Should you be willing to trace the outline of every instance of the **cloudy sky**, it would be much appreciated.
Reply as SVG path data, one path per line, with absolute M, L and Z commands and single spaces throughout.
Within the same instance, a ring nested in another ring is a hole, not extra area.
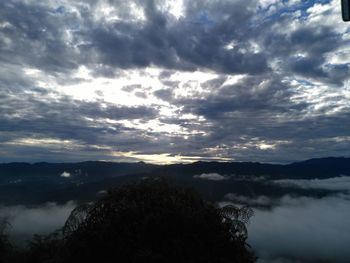
M 93 0 L 7 0 L 0 3 L 0 162 L 19 161 L 77 161 L 86 160 L 143 161 L 159 163 L 186 162 L 200 160 L 288 162 L 315 157 L 350 156 L 350 25 L 341 21 L 340 1 L 254 0 L 158 0 Z

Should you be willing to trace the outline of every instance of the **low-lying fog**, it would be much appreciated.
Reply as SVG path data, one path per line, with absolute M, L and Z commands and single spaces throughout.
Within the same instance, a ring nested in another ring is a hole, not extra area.
M 19 205 L 17 206 L 0 206 L 0 217 L 5 219 L 11 224 L 7 227 L 6 232 L 9 236 L 12 242 L 20 246 L 25 245 L 27 240 L 29 240 L 35 234 L 43 235 L 48 234 L 62 227 L 72 210 L 76 207 L 76 202 L 70 201 L 63 205 L 59 205 L 55 203 L 46 203 L 41 206 L 31 207 L 27 207 Z
M 286 185 L 294 185 L 298 187 L 314 189 L 325 189 L 338 190 L 343 192 L 321 198 L 299 197 L 294 197 L 286 195 L 278 200 L 269 200 L 274 207 L 270 210 L 255 209 L 255 215 L 252 219 L 248 227 L 249 231 L 249 242 L 260 258 L 259 262 L 286 262 L 350 262 L 350 253 L 349 249 L 350 239 L 350 226 L 349 222 L 350 214 L 350 177 L 338 177 L 321 180 L 317 179 L 309 180 L 286 180 L 274 181 L 282 186 Z M 253 201 L 261 200 L 268 201 L 267 197 L 257 197 Z
M 245 196 L 238 196 L 233 193 L 228 193 L 225 199 L 239 200 L 240 204 L 247 203 L 254 207 L 255 214 L 248 225 L 249 235 L 248 241 L 259 258 L 258 263 L 271 262 L 275 263 L 318 262 L 350 262 L 350 252 L 349 248 L 350 240 L 350 177 L 339 177 L 322 180 L 282 180 L 270 182 L 281 186 L 291 186 L 314 189 L 326 189 L 339 190 L 340 192 L 320 198 L 301 196 L 286 195 L 277 199 L 273 199 L 267 196 L 257 196 L 253 198 Z M 6 217 L 11 224 L 7 231 L 11 238 L 18 244 L 23 244 L 34 234 L 47 234 L 63 226 L 66 219 L 77 203 L 71 201 L 63 205 L 58 205 L 54 203 L 48 203 L 38 207 L 12 206 L 0 206 L 0 217 Z M 270 209 L 260 208 L 270 206 Z
M 285 196 L 279 200 L 279 204 L 271 210 L 263 210 L 255 209 L 255 215 L 252 219 L 248 227 L 249 233 L 249 238 L 248 243 L 252 246 L 254 250 L 262 259 L 257 262 L 350 262 L 350 253 L 349 249 L 350 239 L 350 226 L 349 222 L 350 214 L 350 195 L 338 194 L 340 195 L 326 197 L 318 199 L 313 198 Z

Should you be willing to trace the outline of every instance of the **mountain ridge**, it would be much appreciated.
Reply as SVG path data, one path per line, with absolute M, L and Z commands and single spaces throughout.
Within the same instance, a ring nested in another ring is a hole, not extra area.
M 137 181 L 147 177 L 162 176 L 179 183 L 195 187 L 208 198 L 214 200 L 220 200 L 227 193 L 249 194 L 255 196 L 263 195 L 274 196 L 281 196 L 285 194 L 299 194 L 302 190 L 304 194 L 313 194 L 313 196 L 323 196 L 327 191 L 316 191 L 297 189 L 295 187 L 283 188 L 272 183 L 280 179 L 324 179 L 342 176 L 350 176 L 350 158 L 339 157 L 311 159 L 286 165 L 278 164 L 270 164 L 254 162 L 196 162 L 188 164 L 181 164 L 159 165 L 141 162 L 133 163 L 121 163 L 92 161 L 73 163 L 14 163 L 0 164 L 0 199 L 3 204 L 37 204 L 49 201 L 62 203 L 71 200 L 87 201 L 92 200 L 101 192 L 130 181 Z M 212 176 L 220 179 L 213 181 Z
M 283 178 L 287 177 L 298 178 L 325 178 L 343 175 L 350 175 L 350 158 L 344 157 L 327 157 L 325 158 L 315 158 L 288 164 L 276 164 L 256 162 L 231 162 L 201 161 L 185 164 L 181 163 L 173 164 L 166 164 L 162 165 L 142 162 L 118 162 L 92 161 L 61 163 L 52 163 L 46 162 L 30 163 L 22 162 L 0 163 L 0 176 L 38 175 L 43 173 L 47 175 L 58 175 L 58 173 L 68 172 L 74 174 L 78 171 L 93 176 L 105 177 L 126 175 L 137 173 L 144 173 L 169 174 L 180 173 L 191 175 L 195 173 L 209 173 L 251 175 L 260 175 L 277 176 Z

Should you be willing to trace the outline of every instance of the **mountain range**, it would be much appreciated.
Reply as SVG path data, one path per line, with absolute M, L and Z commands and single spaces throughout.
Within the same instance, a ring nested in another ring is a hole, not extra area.
M 195 188 L 208 198 L 216 201 L 222 200 L 227 193 L 233 193 L 254 196 L 262 195 L 271 196 L 281 196 L 287 193 L 309 195 L 327 195 L 327 190 L 306 190 L 291 186 L 282 188 L 272 182 L 281 179 L 323 179 L 341 176 L 350 176 L 350 158 L 340 157 L 330 157 L 309 160 L 287 164 L 270 164 L 254 162 L 197 162 L 186 164 L 154 165 L 142 162 L 134 163 L 121 163 L 92 161 L 76 163 L 6 163 L 0 164 L 0 204 L 35 204 L 45 202 L 64 202 L 75 199 L 79 202 L 85 202 L 93 199 L 102 194 L 108 189 L 115 187 L 125 182 L 139 180 L 146 177 L 162 176 L 178 183 L 188 185 Z

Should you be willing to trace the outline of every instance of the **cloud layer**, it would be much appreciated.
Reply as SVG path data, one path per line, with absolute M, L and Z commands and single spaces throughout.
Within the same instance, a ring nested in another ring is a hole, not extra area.
M 288 196 L 282 198 L 279 205 L 270 211 L 264 210 L 255 210 L 255 214 L 249 226 L 249 242 L 260 258 L 259 262 L 279 262 L 283 263 L 294 262 L 349 262 L 350 258 L 348 247 L 350 240 L 350 228 L 347 219 L 350 215 L 349 207 L 350 201 L 349 195 L 340 195 L 338 196 L 331 196 L 319 199 L 303 197 L 296 198 Z
M 70 213 L 77 205 L 75 202 L 71 201 L 65 204 L 59 205 L 55 203 L 48 203 L 41 206 L 32 207 L 28 207 L 20 205 L 16 206 L 0 206 L 0 215 L 10 223 L 10 225 L 6 230 L 10 238 L 15 244 L 22 245 L 26 245 L 26 242 L 31 239 L 34 234 L 45 235 L 49 234 L 63 226 Z
M 203 179 L 205 180 L 220 181 L 230 179 L 226 176 L 224 176 L 217 173 L 205 173 L 198 175 L 194 175 L 193 178 Z
M 343 263 L 350 261 L 350 254 L 348 249 L 350 228 L 348 222 L 350 201 L 349 182 L 349 177 L 344 176 L 325 179 L 296 180 L 290 179 L 267 181 L 266 182 L 282 189 L 286 187 L 292 187 L 308 190 L 302 194 L 293 194 L 286 191 L 283 196 L 277 197 L 273 191 L 265 195 L 253 195 L 249 193 L 241 195 L 234 193 L 225 194 L 225 201 L 221 204 L 233 203 L 239 206 L 248 205 L 254 208 L 254 214 L 248 227 L 249 237 L 248 242 L 258 257 L 258 263 L 272 262 L 277 263 L 295 263 L 304 262 L 308 263 L 325 262 L 336 262 Z M 328 190 L 333 191 L 326 194 L 311 196 L 311 190 Z
M 196 160 L 245 160 L 279 162 L 288 162 L 313 157 L 349 155 L 350 137 L 349 123 L 350 119 L 350 77 L 349 25 L 341 21 L 339 1 L 277 1 L 273 0 L 247 1 L 172 0 L 164 1 L 151 0 L 47 1 L 43 2 L 11 0 L 0 2 L 0 157 L 0 161 L 73 161 L 91 159 L 129 161 L 143 160 L 157 162 L 184 162 Z
M 285 179 L 279 180 L 275 180 L 274 183 L 276 183 L 282 186 L 293 186 L 302 188 L 307 189 L 322 189 L 331 190 L 342 191 L 346 191 L 350 193 L 350 177 L 348 176 L 340 176 L 342 177 L 336 177 L 327 179 L 323 179 L 301 180 Z

